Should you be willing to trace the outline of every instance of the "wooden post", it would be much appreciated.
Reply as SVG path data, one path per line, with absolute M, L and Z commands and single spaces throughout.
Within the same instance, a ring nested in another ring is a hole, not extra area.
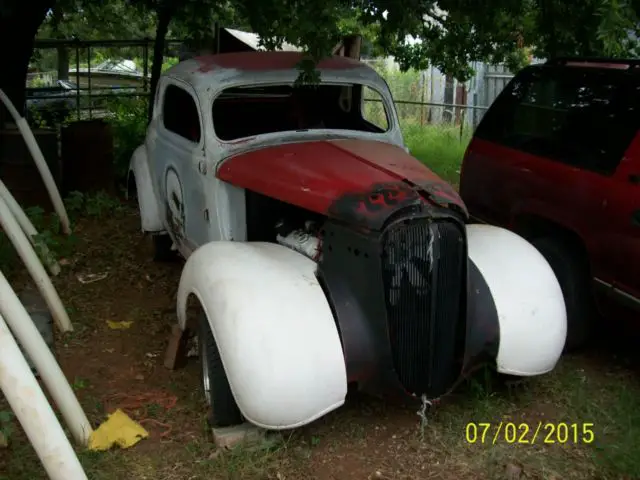
M 343 42 L 342 56 L 343 56 L 360 60 L 360 56 L 362 41 L 362 37 L 359 35 L 350 35 L 344 37 Z
M 186 363 L 187 359 L 187 344 L 188 334 L 186 330 L 182 330 L 179 325 L 174 325 L 171 333 L 167 347 L 165 351 L 165 359 L 164 364 L 166 368 L 173 370 L 183 367 Z
M 217 54 L 221 53 L 220 51 L 221 45 L 220 36 L 221 30 L 220 26 L 218 22 L 215 22 L 213 27 L 215 36 L 214 39 L 214 53 Z

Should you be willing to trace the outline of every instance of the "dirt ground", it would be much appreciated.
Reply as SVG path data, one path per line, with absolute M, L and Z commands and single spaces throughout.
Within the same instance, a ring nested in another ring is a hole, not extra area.
M 75 332 L 57 338 L 55 354 L 93 424 L 97 426 L 107 414 L 120 407 L 149 430 L 151 436 L 130 449 L 97 453 L 79 452 L 79 457 L 91 479 L 320 479 L 481 479 L 640 478 L 639 458 L 640 421 L 637 378 L 605 352 L 564 359 L 553 374 L 512 385 L 496 386 L 483 375 L 466 383 L 455 395 L 430 411 L 424 424 L 414 408 L 392 406 L 358 395 L 350 396 L 346 405 L 309 426 L 288 434 L 279 446 L 269 449 L 238 448 L 230 452 L 216 451 L 206 421 L 206 409 L 200 389 L 197 359 L 191 359 L 186 368 L 171 372 L 163 366 L 163 356 L 170 330 L 175 320 L 175 296 L 182 263 L 160 264 L 152 262 L 149 240 L 140 234 L 137 212 L 128 206 L 120 212 L 79 220 L 74 231 L 79 241 L 55 283 L 75 325 Z M 573 424 L 582 431 L 584 422 L 594 423 L 595 441 L 587 445 L 583 437 L 550 443 L 517 441 L 500 436 L 495 443 L 490 438 L 500 422 L 514 422 L 535 428 L 539 421 Z M 33 480 L 46 477 L 38 460 L 15 420 L 8 448 L 0 449 L 0 479 Z M 469 422 L 492 422 L 485 442 L 470 443 L 465 434 Z M 112 330 L 106 321 L 132 321 L 129 329 Z M 98 282 L 81 283 L 90 274 L 107 276 Z M 25 277 L 19 274 L 11 282 L 18 291 Z M 0 411 L 9 409 L 0 400 Z

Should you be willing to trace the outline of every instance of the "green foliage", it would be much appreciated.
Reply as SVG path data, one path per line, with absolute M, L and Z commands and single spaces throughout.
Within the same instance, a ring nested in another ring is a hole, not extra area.
M 137 9 L 125 0 L 101 0 L 97 1 L 69 0 L 55 0 L 51 13 L 47 17 L 40 30 L 38 36 L 42 38 L 66 38 L 77 37 L 83 39 L 95 38 L 108 39 L 113 39 L 149 37 L 153 35 L 154 12 Z
M 102 218 L 108 216 L 118 215 L 124 213 L 124 207 L 117 198 L 102 191 L 90 194 L 86 194 L 76 191 L 70 193 L 64 202 L 70 218 L 74 220 L 80 217 Z
M 102 0 L 98 1 L 76 0 L 50 0 L 51 10 L 38 31 L 37 38 L 42 39 L 58 38 L 63 39 L 78 38 L 84 40 L 102 40 L 151 38 L 154 34 L 155 12 L 136 9 L 126 0 Z M 112 47 L 92 50 L 92 66 L 107 58 L 120 59 L 141 55 L 141 47 Z M 41 70 L 58 70 L 58 58 L 62 49 L 34 50 L 31 63 Z M 66 49 L 67 60 L 75 65 L 75 52 Z M 80 52 L 82 65 L 87 63 L 87 52 Z M 62 69 L 68 69 L 68 62 Z
M 434 125 L 422 126 L 418 124 L 409 124 L 402 127 L 406 145 L 409 147 L 411 154 L 427 166 L 444 180 L 455 186 L 459 184 L 459 173 L 462 160 L 472 133 L 468 130 L 463 130 L 461 137 L 459 127 L 453 127 Z
M 505 63 L 513 72 L 528 62 L 527 53 L 543 58 L 556 54 L 571 55 L 603 55 L 624 56 L 638 54 L 638 39 L 631 39 L 630 32 L 638 33 L 638 0 L 491 0 L 479 7 L 475 0 L 411 0 L 354 2 L 350 0 L 186 0 L 104 0 L 97 2 L 82 0 L 63 0 L 58 2 L 39 33 L 40 37 L 77 35 L 82 38 L 150 37 L 154 35 L 158 12 L 163 11 L 171 20 L 168 35 L 187 38 L 191 48 L 210 46 L 213 39 L 213 23 L 255 31 L 261 38 L 263 46 L 272 50 L 286 42 L 303 47 L 307 55 L 301 66 L 301 83 L 318 81 L 312 65 L 327 55 L 345 34 L 361 34 L 364 38 L 363 50 L 369 55 L 393 54 L 405 70 L 412 68 L 422 70 L 430 64 L 462 81 L 472 77 L 471 62 Z M 133 52 L 108 50 L 104 56 L 125 58 L 140 55 Z M 412 36 L 417 42 L 407 43 L 407 36 Z
M 44 254 L 45 248 L 57 259 L 69 257 L 73 254 L 78 244 L 78 238 L 73 234 L 67 236 L 63 233 L 58 216 L 54 213 L 48 214 L 40 207 L 25 208 L 25 213 L 31 221 L 39 234 L 34 237 L 34 248 L 44 264 Z M 120 215 L 124 212 L 124 208 L 118 199 L 103 192 L 87 195 L 80 192 L 72 192 L 64 201 L 66 209 L 72 223 L 83 216 L 97 219 Z M 9 272 L 21 265 L 11 242 L 1 230 L 0 232 L 0 271 Z M 0 417 L 0 430 L 2 427 L 2 422 Z
M 98 192 L 96 195 L 90 196 L 85 199 L 85 209 L 88 216 L 96 218 L 100 218 L 109 215 L 122 213 L 124 209 L 120 202 L 104 192 Z
M 544 58 L 555 54 L 574 55 L 628 55 L 637 50 L 637 40 L 630 40 L 629 32 L 638 32 L 638 2 L 615 0 L 491 0 L 480 8 L 475 0 L 444 0 L 439 2 L 422 0 L 375 1 L 364 4 L 338 0 L 326 0 L 322 2 L 283 0 L 268 2 L 261 0 L 239 1 L 239 8 L 245 12 L 253 29 L 263 37 L 266 46 L 273 47 L 284 41 L 304 46 L 313 60 L 325 54 L 345 31 L 375 32 L 377 50 L 393 54 L 404 69 L 424 70 L 430 64 L 462 81 L 472 77 L 471 62 L 506 63 L 513 71 L 527 63 L 524 47 L 531 47 L 533 55 Z M 418 42 L 408 43 L 407 36 L 412 36 Z
M 2 436 L 5 442 L 9 441 L 13 432 L 13 420 L 14 416 L 13 412 L 4 410 L 0 410 L 0 436 Z
M 61 224 L 56 214 L 47 215 L 41 207 L 31 207 L 24 210 L 32 222 L 39 234 L 34 238 L 35 249 L 42 260 L 45 246 L 56 258 L 63 258 L 72 254 L 77 242 L 77 238 L 73 235 L 67 236 L 63 235 Z
M 48 86 L 47 83 L 44 78 L 40 77 L 35 77 L 28 82 L 27 86 L 30 88 L 39 88 Z
M 380 20 L 380 14 L 371 15 L 381 23 L 381 41 L 397 58 L 404 68 L 412 67 L 422 69 L 431 64 L 461 80 L 467 80 L 472 74 L 469 61 L 482 61 L 493 63 L 506 62 L 512 70 L 522 64 L 522 47 L 532 47 L 532 54 L 544 59 L 554 55 L 614 55 L 621 56 L 628 55 L 637 43 L 630 40 L 629 31 L 637 31 L 638 12 L 630 2 L 615 0 L 492 0 L 478 9 L 477 3 L 470 0 L 445 0 L 437 3 L 429 1 L 412 2 L 412 8 L 403 10 L 407 2 L 396 2 L 389 10 L 386 20 Z M 404 42 L 406 34 L 421 39 L 420 44 L 408 45 Z
M 261 45 L 270 50 L 278 48 L 285 42 L 305 48 L 305 59 L 300 63 L 301 75 L 299 79 L 301 83 L 315 83 L 319 78 L 313 69 L 314 64 L 322 58 L 328 56 L 332 50 L 341 40 L 345 25 L 339 25 L 339 20 L 344 18 L 345 7 L 339 0 L 331 0 L 320 2 L 313 0 L 295 0 L 273 1 L 247 0 L 238 2 L 238 9 L 249 21 L 252 28 L 261 38 Z
M 625 57 L 637 54 L 638 40 L 631 37 L 630 32 L 638 34 L 640 6 L 637 0 L 559 0 L 545 3 L 543 8 L 534 9 L 528 15 L 536 19 L 529 23 L 533 26 L 524 32 L 528 41 L 534 48 L 534 54 L 541 56 L 548 56 L 554 53 L 562 55 L 605 56 Z
M 120 178 L 125 178 L 127 174 L 130 160 L 134 150 L 144 142 L 147 124 L 147 113 L 148 99 L 145 97 L 123 97 L 110 99 L 107 107 L 111 114 L 106 119 L 111 126 L 114 140 L 114 163 L 116 175 Z
M 62 258 L 71 254 L 76 244 L 77 239 L 74 235 L 66 236 L 62 233 L 61 225 L 56 214 L 47 215 L 41 207 L 30 207 L 25 209 L 25 213 L 31 221 L 38 233 L 34 238 L 34 249 L 44 263 L 44 252 L 45 248 L 54 255 L 55 258 Z M 4 271 L 10 271 L 19 265 L 19 261 L 15 253 L 15 249 L 10 241 L 3 232 L 0 232 L 0 269 Z

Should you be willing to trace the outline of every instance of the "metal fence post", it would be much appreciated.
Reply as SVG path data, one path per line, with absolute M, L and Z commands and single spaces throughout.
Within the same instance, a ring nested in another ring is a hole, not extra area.
M 148 80 L 149 54 L 148 56 L 149 50 L 149 45 L 150 39 L 145 39 L 145 43 L 143 47 L 143 91 L 148 92 Z
M 77 119 L 80 120 L 80 82 L 79 78 L 80 68 L 80 42 L 78 38 L 76 38 L 74 44 L 75 42 L 76 64 L 76 107 Z
M 88 89 L 89 119 L 92 119 L 92 99 L 93 101 L 92 93 L 91 70 L 91 47 L 87 44 L 87 75 Z

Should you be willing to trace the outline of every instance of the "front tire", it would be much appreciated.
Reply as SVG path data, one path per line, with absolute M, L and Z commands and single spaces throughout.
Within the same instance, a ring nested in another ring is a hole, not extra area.
M 567 312 L 567 339 L 565 345 L 565 351 L 572 351 L 585 346 L 591 338 L 596 316 L 596 309 L 591 289 L 588 265 L 582 255 L 573 247 L 566 242 L 554 237 L 534 238 L 531 242 L 546 259 L 557 277 L 563 293 Z
M 202 385 L 206 401 L 210 409 L 209 423 L 214 427 L 226 427 L 241 424 L 243 419 L 231 390 L 215 339 L 213 335 L 206 315 L 202 313 L 199 319 L 198 348 L 200 360 Z

